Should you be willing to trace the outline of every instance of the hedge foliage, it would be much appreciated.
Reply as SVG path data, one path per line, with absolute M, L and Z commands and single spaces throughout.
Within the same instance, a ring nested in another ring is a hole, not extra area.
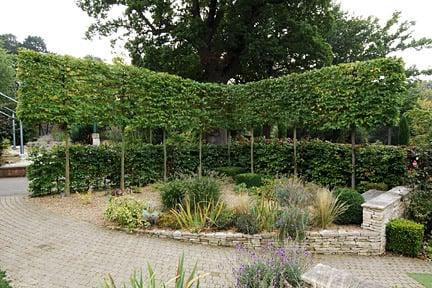
M 402 219 L 394 219 L 389 222 L 386 227 L 386 250 L 414 257 L 418 255 L 422 249 L 424 233 L 424 225 L 415 222 L 410 220 Z
M 18 56 L 18 69 L 17 76 L 21 84 L 19 88 L 17 114 L 24 121 L 30 123 L 79 124 L 97 122 L 101 124 L 135 127 L 177 129 L 191 128 L 204 129 L 214 127 L 249 128 L 266 123 L 283 122 L 301 126 L 306 125 L 324 129 L 349 129 L 356 127 L 392 126 L 397 123 L 403 95 L 406 91 L 404 69 L 401 60 L 386 58 L 327 67 L 298 74 L 294 73 L 284 77 L 237 85 L 226 85 L 197 82 L 164 73 L 156 73 L 146 69 L 123 65 L 109 65 L 99 61 L 77 59 L 73 57 L 39 53 L 23 49 Z
M 237 185 L 242 184 L 246 184 L 244 185 L 248 188 L 255 187 L 259 187 L 263 185 L 263 179 L 262 175 L 254 173 L 241 173 L 243 174 L 239 174 L 234 177 L 235 182 Z
M 351 224 L 361 224 L 363 220 L 363 209 L 361 205 L 364 203 L 364 198 L 360 193 L 355 190 L 347 188 L 338 188 L 334 190 L 334 194 L 338 197 L 338 201 L 346 203 L 347 209 L 336 218 L 335 223 L 344 225 Z
M 350 146 L 320 141 L 303 141 L 298 143 L 299 147 L 299 174 L 307 181 L 316 183 L 331 187 L 348 186 L 350 182 Z M 73 145 L 70 150 L 71 156 L 71 191 L 87 191 L 91 186 L 100 189 L 104 189 L 117 186 L 120 180 L 120 146 L 89 146 Z M 402 184 L 407 174 L 406 165 L 406 153 L 404 148 L 391 146 L 377 145 L 357 146 L 358 160 L 358 167 L 356 176 L 359 180 L 386 184 L 391 187 Z M 59 146 L 49 151 L 44 150 L 34 151 L 32 157 L 33 163 L 28 170 L 28 176 L 30 180 L 30 188 L 34 196 L 55 193 L 64 190 L 64 146 Z M 159 145 L 142 144 L 142 145 L 127 145 L 125 166 L 127 186 L 138 186 L 161 180 L 163 175 L 163 147 Z M 279 142 L 266 143 L 258 141 L 255 145 L 257 168 L 257 173 L 273 176 L 293 174 L 292 144 Z M 197 146 L 168 146 L 168 169 L 170 178 L 174 178 L 180 174 L 194 174 L 199 163 Z M 228 148 L 223 145 L 203 145 L 203 152 L 204 172 L 228 166 Z M 231 164 L 244 169 L 249 168 L 249 148 L 247 144 L 237 144 L 231 144 Z

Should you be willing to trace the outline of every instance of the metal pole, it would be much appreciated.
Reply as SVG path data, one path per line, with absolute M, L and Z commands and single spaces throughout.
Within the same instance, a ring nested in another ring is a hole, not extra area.
M 23 140 L 24 142 L 23 135 L 23 127 L 21 119 L 20 121 L 20 157 L 23 158 L 24 156 L 24 144 Z
M 13 117 L 12 120 L 12 129 L 13 145 L 13 150 L 16 150 L 16 134 L 15 119 L 15 113 L 13 113 L 12 116 Z
M 8 99 L 9 100 L 13 101 L 13 102 L 17 103 L 17 100 L 11 97 L 4 94 L 5 93 L 0 92 L 0 96 L 2 96 Z

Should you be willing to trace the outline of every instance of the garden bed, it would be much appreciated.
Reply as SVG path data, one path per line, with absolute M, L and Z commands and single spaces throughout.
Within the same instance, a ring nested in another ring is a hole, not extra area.
M 59 195 L 54 195 L 39 197 L 29 198 L 29 201 L 43 208 L 60 215 L 87 222 L 100 226 L 108 226 L 112 227 L 112 224 L 104 219 L 103 214 L 108 204 L 110 197 L 110 193 L 103 191 L 92 192 L 91 199 L 86 198 L 86 194 L 72 193 L 70 197 L 63 197 Z M 124 195 L 132 198 L 145 201 L 150 206 L 155 209 L 160 209 L 162 205 L 160 193 L 154 185 L 148 185 L 139 189 L 141 193 L 131 193 Z M 236 196 L 233 184 L 227 183 L 222 186 L 222 197 L 229 207 L 235 200 Z

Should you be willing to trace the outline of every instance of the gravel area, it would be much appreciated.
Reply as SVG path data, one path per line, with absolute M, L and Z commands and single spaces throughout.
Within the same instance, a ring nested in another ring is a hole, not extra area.
M 75 219 L 95 224 L 99 226 L 106 226 L 110 224 L 103 217 L 103 213 L 106 208 L 110 197 L 110 193 L 104 192 L 93 192 L 89 198 L 86 193 L 72 193 L 70 197 L 63 197 L 58 195 L 30 198 L 29 201 L 34 204 L 50 211 L 54 213 Z M 124 194 L 133 198 L 146 201 L 151 207 L 158 210 L 162 209 L 162 206 L 160 192 L 157 188 L 157 185 L 148 185 L 148 186 L 140 188 L 141 193 L 134 193 Z M 234 192 L 234 185 L 230 183 L 224 183 L 221 188 L 222 199 L 230 208 L 237 204 L 239 195 Z
M 110 193 L 104 192 L 93 192 L 89 198 L 86 193 L 72 193 L 70 197 L 63 197 L 59 195 L 56 195 L 41 197 L 30 198 L 29 201 L 36 205 L 46 209 L 54 213 L 75 219 L 95 224 L 100 226 L 104 226 L 108 224 L 103 217 L 103 213 L 107 206 L 110 197 Z M 161 201 L 160 192 L 150 185 L 140 189 L 141 193 L 134 193 L 124 194 L 126 196 L 145 201 L 153 208 L 160 209 L 161 205 Z

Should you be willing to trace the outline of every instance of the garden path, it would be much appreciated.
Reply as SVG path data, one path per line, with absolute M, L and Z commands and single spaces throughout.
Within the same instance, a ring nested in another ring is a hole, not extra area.
M 22 195 L 13 196 L 0 196 L 0 267 L 8 273 L 14 288 L 35 287 L 55 288 L 60 287 L 101 287 L 102 279 L 109 273 L 118 281 L 125 281 L 134 270 L 144 269 L 148 262 L 152 264 L 159 278 L 166 281 L 174 275 L 178 257 L 184 252 L 186 266 L 191 269 L 197 260 L 198 270 L 210 274 L 202 280 L 203 287 L 231 287 L 233 282 L 232 270 L 236 260 L 235 249 L 189 244 L 175 241 L 152 238 L 104 229 L 86 222 L 66 218 L 35 206 Z M 361 277 L 379 282 L 388 287 L 421 287 L 407 276 L 407 272 L 432 272 L 432 265 L 428 262 L 417 259 L 400 257 L 317 256 L 315 260 L 338 268 L 348 270 Z M 0 195 L 10 195 L 11 180 L 0 179 Z M 11 187 L 25 187 L 25 180 L 16 178 L 16 185 Z

